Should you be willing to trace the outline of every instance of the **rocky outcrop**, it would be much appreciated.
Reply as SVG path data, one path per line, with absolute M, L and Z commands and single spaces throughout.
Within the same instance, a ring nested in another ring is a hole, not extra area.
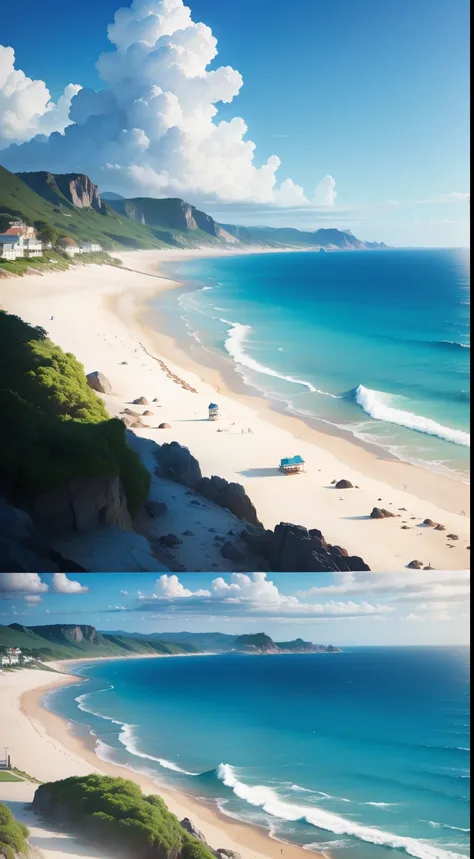
M 127 199 L 113 200 L 108 201 L 111 207 L 116 211 L 144 225 L 163 230 L 169 230 L 183 232 L 192 232 L 201 231 L 214 238 L 220 236 L 220 229 L 212 217 L 203 212 L 181 199 L 177 198 L 156 199 L 144 197 Z
M 245 492 L 244 487 L 236 483 L 231 483 L 223 478 L 216 476 L 209 478 L 202 478 L 195 487 L 196 492 L 197 492 L 211 502 L 228 509 L 240 520 L 244 520 L 254 525 L 260 525 L 255 507 L 248 496 Z
M 348 480 L 347 479 L 343 479 L 336 482 L 335 487 L 335 488 L 339 490 L 344 489 L 350 489 L 354 488 L 352 483 Z
M 188 448 L 182 446 L 176 442 L 162 444 L 158 449 L 156 454 L 159 465 L 156 471 L 158 475 L 175 481 L 192 489 L 194 489 L 202 478 L 201 470 L 197 459 L 193 457 Z
M 84 568 L 51 547 L 46 539 L 40 534 L 31 517 L 28 513 L 9 504 L 4 497 L 0 495 L 0 572 L 86 572 Z
M 185 818 L 180 821 L 180 825 L 191 835 L 204 843 L 207 843 L 206 839 L 204 835 L 192 822 L 189 818 Z
M 280 523 L 273 531 L 267 530 L 246 528 L 242 534 L 243 539 L 268 561 L 272 571 L 279 572 L 370 571 L 370 569 L 360 556 L 352 556 L 343 548 L 328 544 L 320 531 L 316 529 L 308 530 L 304 527 L 287 523 Z
M 87 382 L 90 388 L 100 393 L 107 394 L 112 394 L 112 387 L 110 382 L 106 376 L 102 372 L 98 371 L 94 371 L 86 375 Z
M 101 214 L 107 214 L 107 207 L 101 200 L 98 188 L 87 175 L 75 173 L 67 174 L 55 174 L 42 171 L 16 174 L 34 191 L 54 205 L 68 203 L 76 208 L 85 209 L 92 209 Z
M 370 514 L 370 518 L 375 519 L 395 518 L 396 515 L 384 508 L 374 507 Z
M 128 509 L 125 494 L 120 478 L 116 475 L 93 477 L 77 477 L 64 486 L 36 496 L 27 503 L 28 510 L 39 529 L 49 537 L 57 537 L 72 531 L 84 531 L 98 524 L 114 526 L 124 530 L 129 530 L 133 527 Z

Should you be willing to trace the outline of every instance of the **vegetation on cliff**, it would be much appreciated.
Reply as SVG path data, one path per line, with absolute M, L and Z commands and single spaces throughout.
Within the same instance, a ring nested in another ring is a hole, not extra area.
M 72 353 L 65 353 L 49 339 L 44 329 L 30 326 L 18 317 L 0 311 L 0 411 L 2 418 L 0 429 L 0 485 L 5 493 L 11 497 L 44 492 L 66 484 L 75 477 L 119 475 L 125 491 L 129 511 L 132 518 L 148 495 L 150 476 L 138 456 L 127 444 L 124 424 L 118 419 L 109 419 L 102 401 L 88 386 L 83 367 Z
M 19 647 L 23 653 L 42 661 L 54 659 L 79 658 L 83 657 L 96 658 L 107 656 L 161 655 L 197 653 L 198 649 L 191 645 L 164 642 L 155 636 L 136 636 L 127 633 L 115 634 L 101 633 L 91 626 L 69 624 L 57 624 L 29 627 L 14 623 L 7 626 L 0 626 L 0 653 L 11 647 Z
M 28 855 L 28 850 L 27 840 L 29 833 L 27 827 L 17 821 L 7 805 L 0 803 L 0 857 L 5 857 L 5 859 L 15 859 L 18 854 Z
M 145 796 L 133 781 L 94 774 L 88 776 L 71 778 L 42 785 L 36 791 L 33 803 L 33 808 L 48 816 L 65 823 L 75 830 L 79 830 L 114 855 L 136 859 L 215 859 L 207 846 L 186 832 L 177 819 L 167 808 L 162 799 L 155 795 Z

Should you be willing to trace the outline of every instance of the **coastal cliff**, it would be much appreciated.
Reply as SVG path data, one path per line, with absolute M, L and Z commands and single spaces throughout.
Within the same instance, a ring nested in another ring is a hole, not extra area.
M 17 174 L 20 179 L 39 195 L 54 205 L 59 205 L 66 202 L 79 209 L 92 209 L 101 214 L 106 214 L 106 205 L 102 202 L 97 185 L 93 183 L 86 174 L 55 174 L 47 172 L 27 172 Z

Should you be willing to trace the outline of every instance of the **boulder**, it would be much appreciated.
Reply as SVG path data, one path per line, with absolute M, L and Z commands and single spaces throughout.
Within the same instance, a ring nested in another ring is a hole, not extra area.
M 424 565 L 422 561 L 418 560 L 413 560 L 406 566 L 410 569 L 414 569 L 418 570 L 423 569 Z
M 436 523 L 435 530 L 438 531 L 446 531 L 446 526 L 440 523 L 438 523 L 437 525 Z
M 308 529 L 289 523 L 281 523 L 275 527 L 274 532 L 261 529 L 259 533 L 251 529 L 246 529 L 242 534 L 243 539 L 248 543 L 268 560 L 272 571 L 279 572 L 318 572 L 341 571 L 369 571 L 370 569 L 360 557 L 350 555 L 343 547 L 329 545 L 319 529 Z
M 158 471 L 162 476 L 194 489 L 202 479 L 199 463 L 196 458 L 192 456 L 189 449 L 176 442 L 162 444 L 158 449 L 156 455 L 159 465 Z
M 240 564 L 245 563 L 246 559 L 246 555 L 244 551 L 233 543 L 227 540 L 222 546 L 220 550 L 220 554 L 226 559 L 230 560 L 234 563 Z
M 370 515 L 370 518 L 375 519 L 394 518 L 394 514 L 384 508 L 374 507 Z
M 110 382 L 106 376 L 102 372 L 98 371 L 94 371 L 86 375 L 87 382 L 90 388 L 98 392 L 105 394 L 112 394 L 112 387 Z
M 159 538 L 159 542 L 164 546 L 171 548 L 178 545 L 183 542 L 174 534 L 170 533 Z
M 343 480 L 339 480 L 335 485 L 335 489 L 347 489 L 354 488 L 352 483 L 345 479 L 341 479 Z
M 447 537 L 447 539 L 454 540 L 456 541 L 459 540 L 459 536 L 455 534 L 448 534 Z
M 255 507 L 246 493 L 242 485 L 235 483 L 230 483 L 223 478 L 214 475 L 210 478 L 202 478 L 195 487 L 197 493 L 206 498 L 207 500 L 231 511 L 238 519 L 247 521 L 254 525 L 260 525 Z
M 219 859 L 241 859 L 241 854 L 232 850 L 219 848 L 215 852 L 216 857 Z
M 423 521 L 423 525 L 424 525 L 428 527 L 435 527 L 437 523 L 435 523 L 432 519 L 428 518 Z
M 31 500 L 31 512 L 34 522 L 48 536 L 60 536 L 70 531 L 84 531 L 97 524 L 114 526 L 124 530 L 131 530 L 132 524 L 123 487 L 118 474 L 92 477 L 77 477 L 64 486 L 36 496 Z
M 154 500 L 147 500 L 145 503 L 144 508 L 147 514 L 153 519 L 157 519 L 161 517 L 167 513 L 168 507 L 166 503 Z
M 143 416 L 152 416 L 153 414 L 150 410 L 146 410 L 143 412 Z
M 168 423 L 164 422 L 162 423 L 160 423 L 158 427 L 160 429 L 170 429 L 171 427 Z
M 148 401 L 145 397 L 141 396 L 142 397 L 137 398 L 132 401 L 134 405 L 148 405 Z
M 185 818 L 180 821 L 180 825 L 191 835 L 195 838 L 204 843 L 207 844 L 206 838 L 203 834 L 192 822 L 189 818 Z

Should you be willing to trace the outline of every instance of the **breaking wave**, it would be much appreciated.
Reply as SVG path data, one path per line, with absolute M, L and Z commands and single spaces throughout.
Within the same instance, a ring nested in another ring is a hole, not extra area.
M 303 821 L 318 828 L 339 835 L 350 835 L 364 842 L 401 850 L 416 859 L 466 859 L 461 855 L 421 840 L 403 836 L 365 825 L 313 806 L 297 805 L 282 800 L 274 789 L 261 785 L 250 786 L 239 780 L 233 766 L 221 763 L 216 771 L 217 777 L 241 799 L 253 806 L 262 808 L 267 814 L 280 819 L 294 822 Z
M 353 393 L 356 401 L 371 418 L 399 425 L 415 431 L 437 437 L 460 446 L 470 447 L 470 433 L 444 426 L 431 419 L 414 414 L 408 411 L 399 409 L 389 405 L 386 401 L 389 395 L 359 385 Z
M 140 758 L 149 760 L 158 764 L 164 768 L 189 776 L 194 776 L 199 774 L 184 770 L 175 763 L 166 759 L 153 756 L 140 751 L 137 747 L 133 731 L 135 726 L 127 724 L 123 724 L 119 737 L 119 740 L 129 753 Z
M 307 388 L 311 392 L 325 395 L 335 399 L 340 399 L 342 398 L 327 392 L 319 390 L 308 381 L 291 376 L 282 374 L 271 368 L 261 364 L 249 356 L 244 349 L 244 345 L 247 338 L 252 329 L 251 326 L 238 323 L 234 323 L 224 319 L 219 320 L 225 324 L 231 326 L 227 332 L 228 336 L 224 344 L 226 350 L 237 364 L 265 375 L 280 379 L 287 382 Z

